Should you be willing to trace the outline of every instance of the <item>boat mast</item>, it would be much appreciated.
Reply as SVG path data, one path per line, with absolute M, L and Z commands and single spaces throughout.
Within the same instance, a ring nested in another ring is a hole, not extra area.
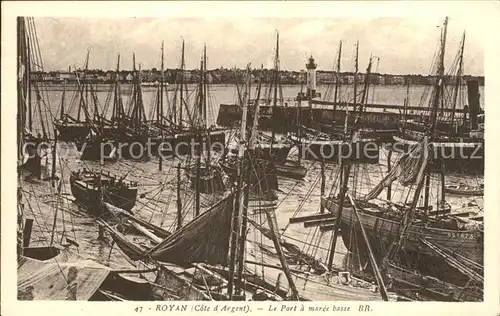
M 184 85 L 184 76 L 185 60 L 184 53 L 185 45 L 184 38 L 182 42 L 181 59 L 181 68 L 180 89 L 180 99 L 179 116 L 179 120 L 178 124 L 182 129 L 183 123 L 183 111 L 184 97 L 183 93 Z M 175 113 L 175 106 L 174 108 L 174 115 Z
M 339 44 L 339 49 L 337 63 L 336 78 L 334 94 L 334 100 L 332 118 L 332 133 L 334 128 L 335 124 L 334 125 L 335 114 L 337 107 L 338 98 L 340 87 L 340 68 L 342 49 L 342 41 L 340 41 Z
M 176 189 L 177 197 L 177 202 L 176 200 L 177 208 L 177 230 L 179 230 L 182 226 L 182 209 L 181 190 L 181 162 L 179 162 L 177 168 L 177 191 Z
M 403 131 L 405 130 L 406 126 L 406 121 L 407 113 L 409 105 L 409 96 L 410 80 L 407 81 L 406 90 L 406 96 L 404 101 L 403 116 L 402 122 L 403 126 Z
M 63 80 L 63 90 L 61 100 L 60 121 L 64 119 L 64 108 L 66 88 L 66 80 Z
M 459 65 L 456 77 L 456 84 L 453 96 L 453 110 L 451 116 L 451 127 L 452 131 L 450 132 L 455 133 L 455 127 L 454 129 L 455 124 L 454 120 L 455 116 L 455 110 L 457 105 L 457 101 L 461 83 L 463 68 L 463 55 L 464 51 L 465 35 L 465 31 L 464 31 L 461 42 L 460 49 L 459 61 Z
M 163 122 L 163 109 L 164 79 L 164 41 L 162 41 L 161 46 L 161 65 L 160 86 L 160 92 L 158 105 L 157 112 L 157 122 L 160 124 L 164 123 Z
M 198 117 L 196 127 L 196 135 L 198 146 L 198 151 L 194 154 L 196 154 L 196 170 L 195 201 L 195 217 L 199 216 L 200 202 L 200 176 L 202 147 L 202 143 L 201 131 L 203 124 L 203 107 L 204 99 L 203 92 L 204 94 L 203 82 L 204 76 L 203 72 L 204 68 L 203 63 L 204 61 L 203 56 L 200 61 L 200 76 L 198 96 Z
M 243 284 L 242 280 L 245 261 L 245 247 L 247 234 L 248 220 L 247 216 L 249 199 L 250 185 L 251 166 L 251 162 L 248 155 L 250 153 L 247 151 L 244 157 L 244 183 L 245 183 L 243 200 L 242 215 L 241 233 L 239 241 L 238 269 L 237 274 L 237 278 L 238 282 L 236 288 L 236 292 L 241 295 L 243 288 Z M 261 67 L 259 78 L 259 84 L 257 90 L 257 95 L 256 99 L 254 103 L 256 111 L 258 111 L 258 105 L 260 101 L 261 88 L 262 84 L 262 80 L 263 64 Z M 251 138 L 248 145 L 252 150 L 254 146 L 253 143 L 253 136 L 258 137 L 258 135 L 254 135 L 251 132 L 250 138 Z M 254 114 L 254 125 L 256 131 L 256 124 L 255 117 L 258 120 L 257 114 Z M 248 93 L 250 97 L 251 85 L 249 82 L 248 87 Z
M 297 99 L 298 100 L 297 113 L 296 121 L 297 129 L 297 136 L 299 140 L 301 136 L 301 114 L 302 106 L 301 104 L 303 92 L 304 82 L 303 78 L 301 78 L 301 85 L 300 92 Z M 299 146 L 298 144 L 298 162 L 300 166 L 301 161 L 301 157 L 302 153 L 300 144 Z
M 340 169 L 340 181 L 341 185 L 338 200 L 338 205 L 336 214 L 334 227 L 333 236 L 331 243 L 328 262 L 328 269 L 331 270 L 333 266 L 333 262 L 338 234 L 339 229 L 341 220 L 340 219 L 342 215 L 343 206 L 348 188 L 348 183 L 350 175 L 351 169 L 351 164 L 346 162 L 342 158 Z M 356 108 L 356 104 L 358 64 L 358 50 L 359 42 L 358 40 L 356 47 L 355 74 L 354 81 L 354 111 Z M 357 133 L 359 126 L 359 116 L 356 120 L 352 134 L 349 142 L 351 145 Z M 371 57 L 368 68 L 367 73 L 370 71 L 371 67 Z M 362 110 L 363 106 L 361 104 L 360 109 Z
M 371 73 L 372 63 L 372 57 L 370 57 L 368 66 L 366 71 L 364 83 L 364 87 L 362 95 L 362 97 L 358 113 L 358 124 L 361 117 L 362 113 L 364 109 L 364 105 L 367 101 L 369 85 L 369 81 Z
M 243 112 L 242 114 L 239 149 L 238 155 L 239 161 L 237 171 L 238 184 L 234 204 L 234 209 L 232 218 L 231 237 L 230 256 L 229 269 L 228 292 L 229 300 L 231 300 L 233 296 L 234 276 L 236 261 L 237 247 L 239 215 L 241 205 L 243 201 L 241 201 L 242 176 L 244 168 L 243 162 L 245 154 L 247 112 L 248 102 L 250 92 L 249 90 L 251 75 L 250 64 L 248 64 L 247 68 L 246 87 L 242 106 Z
M 354 84 L 354 103 L 353 110 L 356 114 L 357 102 L 357 93 L 358 75 L 358 70 L 359 72 L 358 65 L 359 47 L 359 41 L 358 39 L 356 46 L 355 65 Z
M 203 112 L 203 116 L 205 127 L 206 128 L 208 128 L 207 113 L 208 100 L 207 89 L 208 91 L 207 83 L 208 85 L 207 78 L 207 65 L 206 48 L 206 44 L 204 44 L 203 59 L 203 70 L 202 75 L 203 73 L 203 87 L 202 85 L 203 91 L 203 109 L 202 107 Z
M 277 33 L 276 49 L 275 58 L 275 69 L 274 79 L 273 100 L 273 107 L 272 114 L 273 118 L 277 117 L 275 115 L 277 103 L 277 94 L 279 71 L 279 33 Z M 270 153 L 272 153 L 273 145 L 275 137 L 275 129 L 273 126 L 272 131 L 270 147 Z
M 124 111 L 121 99 L 121 92 L 120 77 L 119 72 L 120 74 L 120 54 L 118 54 L 117 59 L 117 64 L 115 76 L 115 95 L 114 108 L 115 106 L 114 113 L 114 117 L 113 119 L 118 121 L 118 126 L 120 126 L 122 117 L 124 115 Z
M 440 49 L 439 62 L 437 72 L 437 80 L 435 89 L 435 93 L 433 101 L 433 106 L 431 119 L 430 134 L 430 141 L 432 141 L 435 135 L 437 122 L 437 115 L 440 105 L 442 101 L 444 85 L 444 60 L 446 43 L 447 31 L 448 17 L 446 17 L 444 23 L 443 30 L 441 34 L 441 44 Z M 424 204 L 424 209 L 426 213 L 429 206 L 430 176 L 430 171 L 428 167 L 425 176 Z M 441 186 L 442 195 L 444 195 L 444 181 L 442 181 Z M 444 163 L 442 157 L 439 157 L 441 165 Z M 441 168 L 441 174 L 444 170 L 443 165 Z M 444 179 L 444 175 L 441 175 L 441 178 Z

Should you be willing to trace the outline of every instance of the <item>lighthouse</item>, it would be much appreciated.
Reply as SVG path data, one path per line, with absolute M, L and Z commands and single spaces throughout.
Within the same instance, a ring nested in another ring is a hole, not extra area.
M 316 97 L 316 71 L 317 65 L 314 59 L 311 55 L 310 57 L 307 64 L 306 63 L 307 75 L 307 97 L 312 99 L 312 98 Z

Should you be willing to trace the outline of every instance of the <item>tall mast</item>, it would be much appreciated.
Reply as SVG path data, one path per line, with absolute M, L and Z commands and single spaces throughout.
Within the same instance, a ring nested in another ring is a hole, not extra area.
M 363 94 L 362 92 L 362 97 L 359 109 L 358 118 L 359 119 L 360 119 L 364 108 L 364 104 L 366 103 L 368 94 L 369 82 L 370 77 L 371 73 L 372 63 L 372 57 L 370 57 L 368 66 L 366 72 L 365 76 Z
M 341 64 L 340 66 L 341 61 L 342 47 L 342 41 L 340 41 L 339 44 L 338 58 L 337 61 L 336 78 L 334 94 L 334 100 L 332 118 L 332 130 L 334 126 L 334 120 L 335 114 L 337 107 L 338 98 L 340 87 L 340 70 Z
M 65 100 L 66 86 L 66 82 L 64 79 L 63 84 L 63 90 L 61 100 L 60 121 L 64 119 L 64 113 Z
M 444 74 L 444 60 L 446 43 L 447 31 L 448 17 L 446 17 L 444 22 L 443 29 L 441 35 L 441 40 L 439 60 L 438 68 L 437 73 L 437 79 L 435 93 L 433 101 L 433 106 L 431 119 L 430 134 L 430 142 L 434 137 L 436 129 L 437 117 L 438 110 L 440 106 L 442 100 L 444 84 L 443 80 Z M 426 182 L 424 193 L 424 209 L 427 210 L 429 203 L 430 179 L 430 174 L 428 168 L 425 175 L 425 184 Z M 444 194 L 444 184 L 441 185 L 443 194 Z M 441 172 L 445 171 L 441 167 Z M 443 162 L 441 158 L 441 165 Z
M 238 156 L 239 160 L 237 172 L 238 182 L 234 205 L 234 211 L 232 216 L 231 239 L 229 270 L 228 291 L 229 300 L 231 300 L 233 296 L 234 276 L 236 262 L 237 246 L 239 227 L 238 228 L 240 207 L 243 201 L 241 201 L 242 175 L 244 169 L 243 160 L 245 156 L 246 131 L 248 104 L 250 80 L 250 63 L 247 67 L 246 87 L 242 106 L 243 112 L 242 114 L 239 149 Z
M 277 92 L 279 72 L 279 33 L 277 33 L 276 49 L 275 58 L 275 72 L 274 81 L 273 102 L 273 106 L 272 115 L 274 119 L 275 117 L 276 108 L 277 102 Z M 275 137 L 275 130 L 276 129 L 272 128 L 271 142 L 270 147 L 270 151 L 272 151 L 272 149 Z
M 431 136 L 435 131 L 435 127 L 437 119 L 438 108 L 440 107 L 441 100 L 443 88 L 444 64 L 444 60 L 446 43 L 447 31 L 448 17 L 446 17 L 444 22 L 443 29 L 441 36 L 441 42 L 439 60 L 438 68 L 437 73 L 437 79 L 433 105 L 433 109 L 431 119 Z
M 455 125 L 454 122 L 455 111 L 461 82 L 463 69 L 463 55 L 464 51 L 465 35 L 465 31 L 464 31 L 461 42 L 459 60 L 459 66 L 456 77 L 456 84 L 453 96 L 453 110 L 451 116 L 451 123 L 452 133 L 456 130 L 452 127 Z
M 355 113 L 356 112 L 357 104 L 357 89 L 358 73 L 359 69 L 358 65 L 359 47 L 359 41 L 358 39 L 356 46 L 355 65 L 354 84 L 354 105 L 353 109 Z
M 208 101 L 208 97 L 207 92 L 208 89 L 207 84 L 208 86 L 207 77 L 207 65 L 206 48 L 206 44 L 204 45 L 203 60 L 203 110 L 203 116 L 205 127 L 206 128 L 208 128 L 207 113 Z
M 162 41 L 161 48 L 161 65 L 160 86 L 160 93 L 157 114 L 158 119 L 157 120 L 160 125 L 163 121 L 163 97 L 164 91 L 163 93 L 164 85 L 164 41 Z
M 202 56 L 200 63 L 200 78 L 199 85 L 198 104 L 198 121 L 201 127 L 203 125 L 204 115 L 204 66 L 203 64 L 204 60 Z
M 183 108 L 184 98 L 183 94 L 184 82 L 184 70 L 185 64 L 184 53 L 185 45 L 184 38 L 182 42 L 181 59 L 181 69 L 180 88 L 180 99 L 179 118 L 179 124 L 182 128 L 183 124 L 183 121 L 182 123 L 183 117 Z
M 27 98 L 28 122 L 28 128 L 31 132 L 33 128 L 33 113 L 31 98 L 31 88 L 32 90 L 31 83 L 31 47 L 29 30 L 26 30 L 26 23 L 23 18 L 22 22 L 24 33 L 24 42 L 26 46 L 24 47 L 25 53 L 26 80 Z
M 121 116 L 124 114 L 122 110 L 123 110 L 121 102 L 120 76 L 119 74 L 120 68 L 120 54 L 118 54 L 117 59 L 117 63 L 115 75 L 115 85 L 114 102 L 113 115 L 112 119 L 118 119 L 118 124 L 120 125 Z

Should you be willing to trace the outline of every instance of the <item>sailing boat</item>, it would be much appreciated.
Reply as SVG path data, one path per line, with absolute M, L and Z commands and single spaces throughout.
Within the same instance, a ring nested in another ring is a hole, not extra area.
M 467 287 L 468 281 L 463 281 L 463 276 L 475 282 L 482 282 L 483 250 L 483 237 L 482 221 L 475 219 L 464 220 L 450 214 L 450 208 L 445 199 L 445 183 L 444 168 L 441 168 L 441 193 L 438 198 L 437 209 L 433 210 L 429 202 L 430 192 L 430 165 L 437 160 L 443 167 L 443 156 L 432 156 L 432 143 L 436 135 L 437 115 L 434 115 L 430 128 L 419 142 L 411 147 L 410 151 L 403 154 L 380 183 L 364 196 L 345 201 L 346 189 L 338 196 L 322 197 L 322 205 L 331 212 L 337 214 L 343 241 L 347 248 L 354 253 L 366 254 L 369 246 L 360 238 L 360 230 L 364 230 L 378 260 L 386 258 L 391 260 L 386 267 L 394 268 L 393 262 L 396 254 L 404 261 L 424 273 L 431 274 L 450 282 L 457 282 L 462 289 Z M 434 111 L 438 110 L 443 90 L 442 77 L 443 77 L 444 37 L 442 37 L 437 80 L 436 80 L 432 106 Z M 401 192 L 401 196 L 405 200 L 411 196 L 411 202 L 396 203 L 391 195 L 391 184 L 397 180 L 405 187 L 416 185 L 415 191 Z M 386 187 L 388 196 L 386 200 L 376 199 Z M 342 187 L 347 188 L 348 174 L 343 180 Z M 418 206 L 425 183 L 422 206 Z M 449 269 L 449 273 L 442 274 L 443 265 Z M 401 269 L 397 272 L 401 275 Z
M 166 120 L 170 123 L 174 138 L 174 155 L 179 156 L 187 155 L 192 157 L 194 154 L 190 144 L 194 143 L 214 151 L 221 150 L 225 147 L 226 137 L 225 130 L 210 123 L 210 108 L 211 102 L 208 81 L 208 72 L 206 69 L 206 47 L 204 50 L 203 65 L 200 70 L 200 83 L 196 100 L 191 110 L 188 106 L 188 99 L 186 94 L 188 90 L 185 81 L 185 62 L 184 51 L 185 45 L 183 39 L 181 54 L 181 66 L 178 72 L 175 80 L 177 84 L 173 98 L 171 112 Z M 222 146 L 211 146 L 217 144 Z
M 220 167 L 213 164 L 211 160 L 211 154 L 213 150 L 211 134 L 212 130 L 208 125 L 208 117 L 207 117 L 209 94 L 207 72 L 207 66 L 206 45 L 203 51 L 203 55 L 200 64 L 200 80 L 197 97 L 198 113 L 192 116 L 199 122 L 196 124 L 198 130 L 196 139 L 198 145 L 197 153 L 191 153 L 196 155 L 196 164 L 186 167 L 186 174 L 188 178 L 192 183 L 192 188 L 200 192 L 209 194 L 224 191 L 225 188 L 222 177 L 222 171 Z M 205 151 L 207 155 L 205 163 L 202 165 L 201 157 Z M 225 145 L 225 139 L 224 142 L 215 145 L 221 145 L 223 149 Z
M 37 39 L 35 25 L 32 18 L 19 17 L 17 20 L 18 34 L 18 87 L 17 91 L 18 95 L 17 108 L 18 106 L 17 131 L 19 138 L 18 169 L 28 171 L 35 177 L 41 181 L 42 175 L 42 158 L 45 154 L 44 152 L 49 146 L 49 137 L 47 112 L 48 108 L 41 91 L 37 76 L 40 73 L 36 71 L 37 67 L 43 67 Z M 33 92 L 36 96 L 36 101 L 33 105 L 32 100 Z M 45 110 L 41 109 L 44 105 Z
M 135 205 L 137 197 L 137 183 L 132 181 L 128 181 L 121 177 L 109 172 L 91 170 L 85 169 L 71 172 L 70 181 L 71 191 L 78 205 L 82 206 L 90 212 L 99 215 L 102 213 L 102 205 L 101 201 L 107 202 L 126 211 L 130 211 Z
M 481 127 L 478 122 L 481 118 L 481 113 L 478 82 L 472 80 L 467 82 L 468 100 L 469 106 L 466 105 L 463 96 L 463 60 L 465 40 L 465 31 L 462 37 L 458 54 L 454 62 L 455 72 L 445 76 L 444 61 L 444 53 L 446 46 L 448 19 L 445 20 L 441 34 L 441 47 L 443 61 L 437 65 L 436 73 L 441 78 L 443 91 L 440 95 L 439 105 L 435 107 L 429 107 L 429 111 L 422 112 L 420 119 L 403 121 L 400 128 L 400 134 L 394 137 L 394 141 L 404 144 L 407 148 L 417 143 L 431 126 L 433 121 L 436 121 L 436 134 L 432 143 L 433 150 L 444 155 L 446 170 L 482 172 L 484 168 L 484 138 L 480 131 Z M 429 94 L 433 97 L 435 93 L 426 91 L 422 96 L 421 103 L 428 102 L 432 104 L 433 100 L 426 100 Z M 463 107 L 463 114 L 456 113 L 456 109 Z M 451 108 L 452 113 L 445 113 L 444 108 Z M 440 169 L 440 164 L 433 164 L 434 168 Z M 450 85 L 453 91 L 447 91 Z
M 286 140 L 277 140 L 275 129 L 273 126 L 271 136 L 269 136 L 259 132 L 259 137 L 256 146 L 252 151 L 258 152 L 259 158 L 272 161 L 276 163 L 284 163 L 293 145 Z M 266 102 L 271 100 L 270 95 L 272 91 L 272 112 L 271 117 L 272 121 L 275 121 L 275 117 L 277 104 L 279 98 L 280 103 L 284 103 L 282 97 L 278 97 L 278 87 L 280 96 L 282 95 L 281 86 L 280 64 L 279 49 L 279 33 L 277 33 L 275 54 L 274 59 L 274 65 L 272 81 L 267 91 Z M 259 100 L 257 100 L 255 115 L 262 116 L 258 111 Z
M 88 120 L 92 126 L 81 148 L 82 152 L 80 159 L 94 161 L 104 159 L 115 159 L 117 155 L 116 146 L 116 141 L 118 138 L 120 130 L 124 123 L 125 113 L 121 96 L 119 69 L 120 65 L 120 55 L 118 55 L 117 66 L 115 74 L 115 81 L 109 93 L 108 100 L 113 93 L 113 104 L 112 115 L 110 119 L 106 118 L 107 108 L 103 109 L 103 113 L 99 113 L 97 104 L 97 97 L 95 91 L 91 91 L 94 108 L 94 120 Z M 87 116 L 88 114 L 87 107 L 82 107 Z
M 261 156 L 262 152 L 259 148 L 261 134 L 258 129 L 259 115 L 259 105 L 262 83 L 262 74 L 263 66 L 261 66 L 259 85 L 257 89 L 257 96 L 254 101 L 254 105 L 253 120 L 251 124 L 244 123 L 251 126 L 251 135 L 250 139 L 251 143 L 248 149 L 248 153 L 252 158 L 251 170 L 248 182 L 250 186 L 251 195 L 251 199 L 266 199 L 270 201 L 276 200 L 277 196 L 275 192 L 278 188 L 277 170 L 276 165 L 273 159 L 269 159 L 269 155 L 264 154 Z M 221 166 L 228 175 L 230 179 L 230 181 L 234 183 L 238 181 L 238 166 L 240 162 L 239 158 L 227 152 Z M 241 106 L 246 109 L 251 101 L 249 97 L 251 93 L 251 83 L 248 73 L 245 79 L 245 86 L 243 94 L 243 98 L 240 98 Z M 242 116 L 246 121 L 248 116 L 252 116 L 248 109 L 242 112 Z M 239 138 L 244 134 L 241 131 Z M 251 70 L 248 68 L 247 73 Z
M 361 102 L 358 109 L 354 111 L 355 119 L 354 128 L 348 128 L 347 115 L 343 133 L 339 136 L 334 129 L 329 133 L 324 133 L 315 129 L 303 126 L 299 136 L 290 133 L 290 138 L 298 144 L 301 148 L 305 159 L 314 160 L 321 160 L 339 163 L 342 159 L 347 157 L 353 162 L 378 164 L 379 158 L 379 143 L 376 138 L 362 136 L 360 129 L 361 114 L 366 103 L 368 94 L 368 87 L 372 64 L 372 58 L 370 58 L 365 79 L 364 88 L 362 92 Z M 354 104 L 357 105 L 358 85 L 358 43 L 356 46 L 355 69 L 354 82 Z M 352 143 L 347 141 L 355 128 L 357 137 Z M 339 48 L 339 57 L 341 50 L 341 45 Z M 311 118 L 311 124 L 313 123 Z
M 63 91 L 62 99 L 60 109 L 60 114 L 59 118 L 54 120 L 54 125 L 58 131 L 60 140 L 65 141 L 75 141 L 76 143 L 80 143 L 86 138 L 90 131 L 91 127 L 89 123 L 91 119 L 88 110 L 89 86 L 90 84 L 87 78 L 89 59 L 89 52 L 88 50 L 86 57 L 84 68 L 83 77 L 78 82 L 78 88 L 77 93 L 80 97 L 72 99 L 78 102 L 78 113 L 76 119 L 68 112 L 71 110 L 72 106 L 65 110 L 64 97 L 65 99 L 65 91 Z M 81 73 L 75 71 L 75 75 L 79 80 Z M 82 111 L 86 120 L 81 120 Z

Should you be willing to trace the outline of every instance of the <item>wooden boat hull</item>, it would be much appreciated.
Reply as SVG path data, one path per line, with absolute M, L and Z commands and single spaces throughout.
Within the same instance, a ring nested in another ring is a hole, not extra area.
M 483 301 L 483 291 L 475 286 L 467 287 L 467 284 L 460 286 L 442 281 L 436 278 L 423 275 L 403 268 L 389 262 L 385 267 L 386 271 L 385 275 L 389 276 L 385 283 L 401 294 L 413 299 L 418 300 L 446 301 L 450 302 L 457 301 Z
M 451 185 L 446 185 L 445 188 L 445 192 L 449 194 L 464 196 L 483 196 L 485 191 L 481 188 L 477 187 L 466 188 L 462 188 L 455 186 Z
M 89 137 L 81 147 L 81 154 L 80 159 L 86 161 L 91 161 L 110 160 L 116 159 L 117 145 L 116 141 L 104 137 L 100 135 L 96 135 L 98 136 Z
M 421 226 L 419 225 L 410 225 L 407 238 L 403 246 L 406 251 L 413 252 L 441 261 L 441 258 L 431 249 L 422 246 L 420 239 L 425 239 L 433 243 L 451 250 L 462 256 L 475 262 L 481 265 L 483 264 L 483 233 L 478 230 L 467 230 L 445 229 Z M 362 224 L 366 232 L 371 243 L 371 247 L 379 258 L 383 257 L 392 244 L 398 239 L 400 232 L 400 222 L 395 220 L 384 218 L 382 214 L 376 216 L 360 210 L 358 213 Z M 358 250 L 367 254 L 367 250 L 360 229 L 360 224 L 352 207 L 347 205 L 344 205 L 341 217 L 341 225 L 342 238 L 346 247 L 355 254 Z M 336 201 L 330 198 L 326 198 L 322 197 L 321 202 L 324 207 L 329 211 L 336 214 L 338 205 Z
M 444 162 L 445 170 L 454 171 L 484 172 L 484 141 L 479 140 L 465 139 L 461 141 L 443 139 L 431 143 L 433 154 L 436 159 L 433 159 L 432 166 L 434 170 L 441 168 L 440 157 L 444 157 Z M 397 143 L 398 148 L 394 148 L 399 151 L 406 151 L 421 139 L 419 132 L 413 132 L 407 131 L 398 136 L 394 136 L 394 147 Z
M 20 168 L 32 173 L 35 177 L 39 179 L 41 178 L 42 170 L 41 159 L 42 161 L 42 149 L 48 148 L 48 144 L 44 144 L 44 140 L 41 138 L 29 134 L 24 136 L 24 142 L 23 155 L 21 163 Z
M 196 175 L 197 173 L 196 166 L 191 166 L 187 171 L 186 169 L 186 174 L 191 184 L 190 187 L 194 190 L 198 190 L 202 193 L 209 194 L 225 191 L 225 188 L 220 170 L 210 167 L 200 167 L 200 177 L 198 181 Z
M 84 122 L 67 122 L 55 121 L 54 125 L 59 133 L 58 138 L 63 141 L 75 141 L 79 142 L 85 139 L 88 135 L 90 131 L 90 127 Z
M 129 211 L 135 206 L 137 195 L 137 186 L 130 186 L 128 187 L 124 186 L 114 187 L 103 185 L 100 191 L 97 186 L 90 185 L 81 180 L 73 174 L 70 177 L 70 185 L 71 191 L 77 203 L 85 207 L 90 212 L 99 214 L 103 211 L 102 202 L 106 202 L 124 210 Z
M 397 131 L 397 129 L 370 128 L 366 127 L 360 127 L 360 134 L 362 138 L 372 138 L 377 139 L 382 142 L 390 142 L 393 140 L 393 136 Z M 332 124 L 326 123 L 320 123 L 314 124 L 314 128 L 316 128 L 322 132 L 328 134 L 332 134 L 336 135 L 340 137 L 344 135 L 343 121 L 341 126 L 332 126 Z M 352 129 L 348 129 L 349 132 Z
M 276 170 L 278 175 L 299 180 L 304 178 L 306 176 L 307 172 L 307 168 L 294 161 L 285 161 L 287 162 L 281 164 L 279 163 L 276 164 Z
M 279 189 L 276 166 L 272 161 L 254 159 L 250 175 L 250 199 L 276 200 L 277 198 L 275 191 Z M 221 166 L 224 171 L 229 177 L 230 181 L 234 183 L 237 182 L 237 159 L 232 161 L 226 161 L 225 163 L 221 163 Z
M 341 284 L 337 275 L 333 273 L 317 274 L 311 271 L 310 267 L 303 267 L 302 269 L 303 262 L 288 262 L 293 260 L 287 260 L 295 285 L 299 293 L 299 299 L 302 301 L 353 301 L 357 300 L 370 301 L 382 301 L 380 293 L 372 292 L 369 285 L 365 283 L 361 286 L 345 285 Z M 252 225 L 248 236 L 246 249 L 247 249 L 245 269 L 256 276 L 250 281 L 271 290 L 280 295 L 285 296 L 291 292 L 290 286 L 281 267 L 279 259 L 275 253 L 274 247 L 270 239 L 264 238 L 262 242 L 256 233 L 252 231 L 256 228 Z M 279 267 L 277 268 L 264 268 L 260 265 L 255 263 L 260 263 Z M 252 219 L 258 222 L 259 215 L 255 215 Z M 292 256 L 287 250 L 288 256 Z M 389 300 L 393 300 L 392 294 Z
M 199 151 L 200 143 L 205 150 L 210 150 L 216 152 L 220 152 L 224 151 L 226 139 L 225 130 L 215 130 L 209 132 L 209 138 L 207 138 L 207 133 L 203 133 L 201 136 L 201 142 L 199 139 L 199 135 L 195 132 L 190 132 L 178 133 L 174 135 L 174 155 L 177 157 L 181 157 L 185 155 L 189 155 L 190 156 L 194 155 Z
M 273 161 L 277 163 L 284 163 L 286 160 L 293 145 L 291 144 L 283 144 L 277 143 L 272 145 L 274 146 L 271 148 L 270 144 L 260 144 L 257 148 L 253 150 L 249 150 L 253 156 L 257 157 L 260 159 L 266 160 Z
M 314 161 L 323 161 L 334 163 L 341 163 L 341 161 L 349 163 L 372 164 L 379 164 L 379 155 L 380 143 L 375 141 L 374 139 L 366 139 L 351 143 L 340 140 L 313 139 L 301 138 L 292 135 L 291 139 L 298 143 L 299 149 L 299 153 L 304 159 Z

